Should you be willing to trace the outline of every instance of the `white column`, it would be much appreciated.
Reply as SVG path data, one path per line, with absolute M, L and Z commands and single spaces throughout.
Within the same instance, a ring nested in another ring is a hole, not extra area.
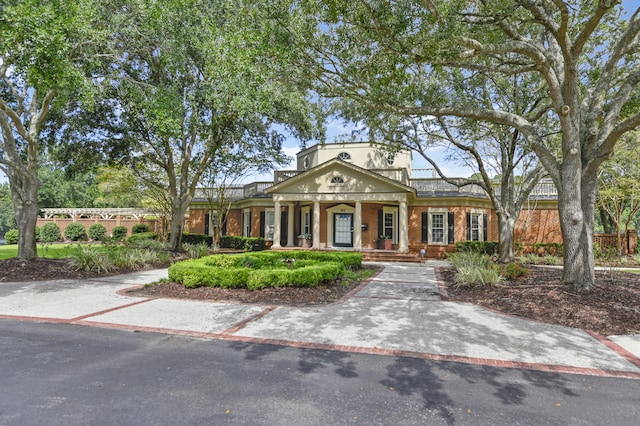
M 288 218 L 287 223 L 288 227 L 287 232 L 287 247 L 293 247 L 294 245 L 294 212 L 295 208 L 293 203 L 292 203 L 288 205 Z
M 361 201 L 355 201 L 354 228 L 354 249 L 358 250 L 362 250 L 362 226 L 361 228 L 362 222 L 362 210 Z
M 313 210 L 313 219 L 312 244 L 312 248 L 316 249 L 320 249 L 320 205 L 319 201 L 314 201 Z
M 275 201 L 274 206 L 274 232 L 272 248 L 281 248 L 280 240 L 281 234 L 280 225 L 281 227 L 281 206 L 279 201 Z
M 407 203 L 406 199 L 400 201 L 399 210 L 399 243 L 398 252 L 408 252 L 408 214 Z

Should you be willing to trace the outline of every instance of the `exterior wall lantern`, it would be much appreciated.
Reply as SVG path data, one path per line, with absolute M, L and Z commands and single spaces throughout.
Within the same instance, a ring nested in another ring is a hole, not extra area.
M 361 226 L 361 230 L 363 231 L 367 231 L 368 229 L 368 225 L 367 223 L 363 223 Z

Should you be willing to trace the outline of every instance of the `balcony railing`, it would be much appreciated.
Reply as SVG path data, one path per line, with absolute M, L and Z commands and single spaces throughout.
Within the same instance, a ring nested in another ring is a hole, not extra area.
M 488 196 L 485 190 L 479 185 L 469 185 L 460 187 L 437 178 L 433 179 L 411 179 L 410 186 L 416 189 L 419 194 L 454 193 L 465 195 L 475 195 Z M 557 198 L 558 193 L 556 188 L 552 181 L 545 179 L 537 184 L 531 192 L 529 198 L 534 199 L 546 198 L 549 199 Z M 496 194 L 499 198 L 501 192 L 499 187 L 495 188 Z M 462 178 L 457 181 L 462 183 Z
M 259 195 L 265 193 L 265 189 L 273 185 L 273 182 L 255 182 L 248 184 L 243 187 L 243 198 L 247 198 Z

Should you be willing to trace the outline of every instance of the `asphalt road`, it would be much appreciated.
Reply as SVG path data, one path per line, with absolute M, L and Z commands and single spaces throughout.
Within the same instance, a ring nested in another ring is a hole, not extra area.
M 368 425 L 529 425 L 575 425 L 594 424 L 637 425 L 640 418 L 640 380 L 605 378 L 412 359 L 222 341 L 70 325 L 0 320 L 0 425 L 176 425 L 180 424 L 321 425 L 361 424 Z

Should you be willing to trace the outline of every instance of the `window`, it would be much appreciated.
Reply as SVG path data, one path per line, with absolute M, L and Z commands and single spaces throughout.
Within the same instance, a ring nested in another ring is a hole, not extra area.
M 450 244 L 454 243 L 455 230 L 454 229 L 454 213 L 450 212 L 445 209 L 429 209 L 429 212 L 423 214 L 423 241 L 426 236 L 428 244 L 441 245 Z
M 264 230 L 265 240 L 269 241 L 273 241 L 274 236 L 275 214 L 274 209 L 267 209 L 265 212 L 265 217 Z
M 331 179 L 331 184 L 342 184 L 344 183 L 344 179 L 343 178 L 339 176 L 336 176 Z
M 243 236 L 246 237 L 250 237 L 251 235 L 251 213 L 249 209 L 245 209 L 243 212 Z
M 386 161 L 389 166 L 393 166 L 395 162 L 395 156 L 393 154 L 389 154 L 386 159 Z
M 482 212 L 472 211 L 471 213 L 467 213 L 467 240 L 472 241 L 486 241 L 486 215 Z
M 443 213 L 432 213 L 431 216 L 431 244 L 444 244 L 445 228 L 445 218 Z
M 303 167 L 306 169 L 308 169 L 310 165 L 310 160 L 308 156 L 305 156 L 303 159 Z
M 480 230 L 481 228 L 480 215 L 476 214 L 472 214 L 471 217 L 471 240 L 474 241 L 480 241 L 480 234 L 481 236 Z
M 349 153 L 345 152 L 342 152 L 337 155 L 338 160 L 339 159 L 345 161 L 349 161 L 351 160 L 351 156 Z
M 311 234 L 311 214 L 310 207 L 303 207 L 301 210 L 301 234 Z
M 398 227 L 398 207 L 390 206 L 384 206 L 378 213 L 378 222 L 379 236 L 383 235 L 390 238 L 394 244 L 398 244 L 398 234 L 399 236 Z

